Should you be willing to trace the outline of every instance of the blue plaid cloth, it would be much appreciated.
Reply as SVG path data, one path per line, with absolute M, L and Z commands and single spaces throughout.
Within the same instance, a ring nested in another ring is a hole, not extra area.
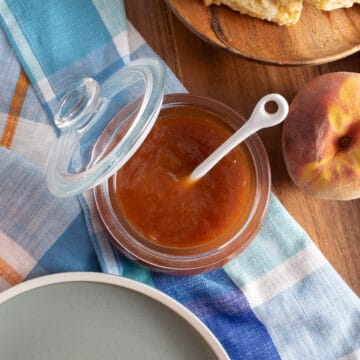
M 91 76 L 101 83 L 129 61 L 139 58 L 156 56 L 127 20 L 122 0 L 0 0 L 0 21 L 4 31 L 0 30 L 0 162 L 0 291 L 23 280 L 49 273 L 68 271 L 101 271 L 128 277 L 147 284 L 167 293 L 190 309 L 213 331 L 232 359 L 354 359 L 360 357 L 360 301 L 339 276 L 297 223 L 290 216 L 272 194 L 268 215 L 260 232 L 246 250 L 223 268 L 196 276 L 178 277 L 150 272 L 126 259 L 110 245 L 98 216 L 90 193 L 66 199 L 55 198 L 47 191 L 44 178 L 45 161 L 51 145 L 56 138 L 52 118 L 61 96 L 81 78 Z M 166 92 L 185 92 L 184 88 L 169 69 Z M 24 72 L 30 80 L 30 86 Z

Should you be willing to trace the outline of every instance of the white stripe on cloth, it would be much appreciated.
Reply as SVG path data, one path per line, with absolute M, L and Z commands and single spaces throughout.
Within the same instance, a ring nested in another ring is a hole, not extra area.
M 55 142 L 56 138 L 56 134 L 52 126 L 41 123 L 37 123 L 33 121 L 22 118 L 20 117 L 16 130 L 11 148 L 14 151 L 19 155 L 26 159 L 41 169 L 45 169 L 46 162 L 51 148 Z
M 270 271 L 264 276 L 247 284 L 243 287 L 241 289 L 248 300 L 251 307 L 254 308 L 266 302 L 283 291 L 293 286 L 315 271 L 317 270 L 327 263 L 327 261 L 323 255 L 314 244 L 310 244 L 310 245 L 289 259 L 284 263 Z
M 360 349 L 356 351 L 346 355 L 338 359 L 341 360 L 359 360 L 360 358 Z
M 43 95 L 46 102 L 50 102 L 51 100 L 55 99 L 56 96 L 52 89 L 51 85 L 46 77 L 43 78 L 37 82 L 37 84 L 41 91 L 42 95 Z
M 2 136 L 4 132 L 5 126 L 7 122 L 8 114 L 2 113 L 1 111 L 0 116 L 0 135 Z
M 128 45 L 124 46 L 125 42 L 127 45 L 128 41 L 128 36 L 127 31 L 122 31 L 114 37 L 113 38 L 113 42 L 117 51 L 122 59 L 126 62 L 129 62 L 130 57 L 130 53 Z
M 119 269 L 118 263 L 114 252 L 108 240 L 103 236 L 104 232 L 104 229 L 98 214 L 96 208 L 95 202 L 91 191 L 87 191 L 83 193 L 83 194 L 88 210 L 90 218 L 91 224 L 93 228 L 92 240 L 96 242 L 98 246 L 94 246 L 99 258 L 99 256 L 104 260 L 99 263 L 104 263 L 107 268 L 102 270 L 110 274 L 121 275 Z M 88 227 L 90 224 L 87 218 Z M 98 249 L 102 253 L 100 254 L 98 253 Z
M 0 11 L 4 14 L 3 19 L 7 26 L 13 34 L 13 38 L 21 52 L 23 56 L 27 66 L 37 83 L 42 79 L 47 82 L 46 86 L 46 92 L 44 92 L 44 96 L 48 98 L 55 98 L 55 95 L 50 85 L 47 81 L 44 73 L 41 67 L 33 53 L 30 47 L 23 34 L 21 29 L 13 15 L 4 0 L 0 0 Z
M 128 24 L 128 36 L 129 40 L 130 52 L 131 54 L 137 51 L 141 46 L 145 44 L 145 41 L 134 27 L 129 21 Z
M 10 238 L 4 233 L 0 232 L 0 258 L 6 259 L 6 263 L 12 267 L 18 274 L 25 278 L 36 265 L 36 261 L 20 246 L 16 242 Z M 1 283 L 0 286 L 1 289 Z
M 121 6 L 119 2 L 114 2 L 108 1 L 105 5 L 103 0 L 92 0 L 92 1 L 98 12 L 103 22 L 113 39 L 113 42 L 116 49 L 121 58 L 126 62 L 128 62 L 130 53 L 127 33 L 126 26 L 126 20 L 122 18 L 122 14 L 125 14 L 125 9 L 121 9 L 120 6 Z M 119 14 L 118 16 L 114 16 L 114 14 Z M 123 23 L 120 21 L 123 20 Z
M 0 292 L 4 291 L 5 290 L 6 290 L 12 286 L 12 285 L 9 284 L 5 279 L 0 276 Z

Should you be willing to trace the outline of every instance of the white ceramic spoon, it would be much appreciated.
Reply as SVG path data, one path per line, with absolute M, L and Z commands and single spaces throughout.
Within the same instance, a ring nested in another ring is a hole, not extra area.
M 245 124 L 203 161 L 194 169 L 190 176 L 190 180 L 194 181 L 199 179 L 209 172 L 216 164 L 234 148 L 254 133 L 261 129 L 274 126 L 282 122 L 287 116 L 289 108 L 288 104 L 285 98 L 278 94 L 268 94 L 259 100 L 254 109 L 250 117 Z M 275 102 L 278 108 L 276 112 L 272 114 L 266 111 L 265 106 L 269 102 Z

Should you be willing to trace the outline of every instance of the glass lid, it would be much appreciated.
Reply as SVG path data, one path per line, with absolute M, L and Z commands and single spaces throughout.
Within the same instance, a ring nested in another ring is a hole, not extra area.
M 68 92 L 61 101 L 55 116 L 55 122 L 61 133 L 49 156 L 46 170 L 47 176 L 47 185 L 50 192 L 57 196 L 64 197 L 74 195 L 97 185 L 113 175 L 135 152 L 140 146 L 152 128 L 158 116 L 162 104 L 166 71 L 161 61 L 153 59 L 142 59 L 134 61 L 114 74 L 100 85 L 93 78 L 85 78 L 73 89 Z

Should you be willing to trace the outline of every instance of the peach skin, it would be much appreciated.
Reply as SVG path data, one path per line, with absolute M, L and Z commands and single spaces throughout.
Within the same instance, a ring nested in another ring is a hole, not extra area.
M 296 96 L 290 105 L 289 114 L 283 125 L 282 144 L 284 158 L 289 175 L 295 184 L 308 194 L 322 199 L 348 200 L 360 197 L 360 73 L 337 72 L 323 75 L 316 78 L 304 87 Z

